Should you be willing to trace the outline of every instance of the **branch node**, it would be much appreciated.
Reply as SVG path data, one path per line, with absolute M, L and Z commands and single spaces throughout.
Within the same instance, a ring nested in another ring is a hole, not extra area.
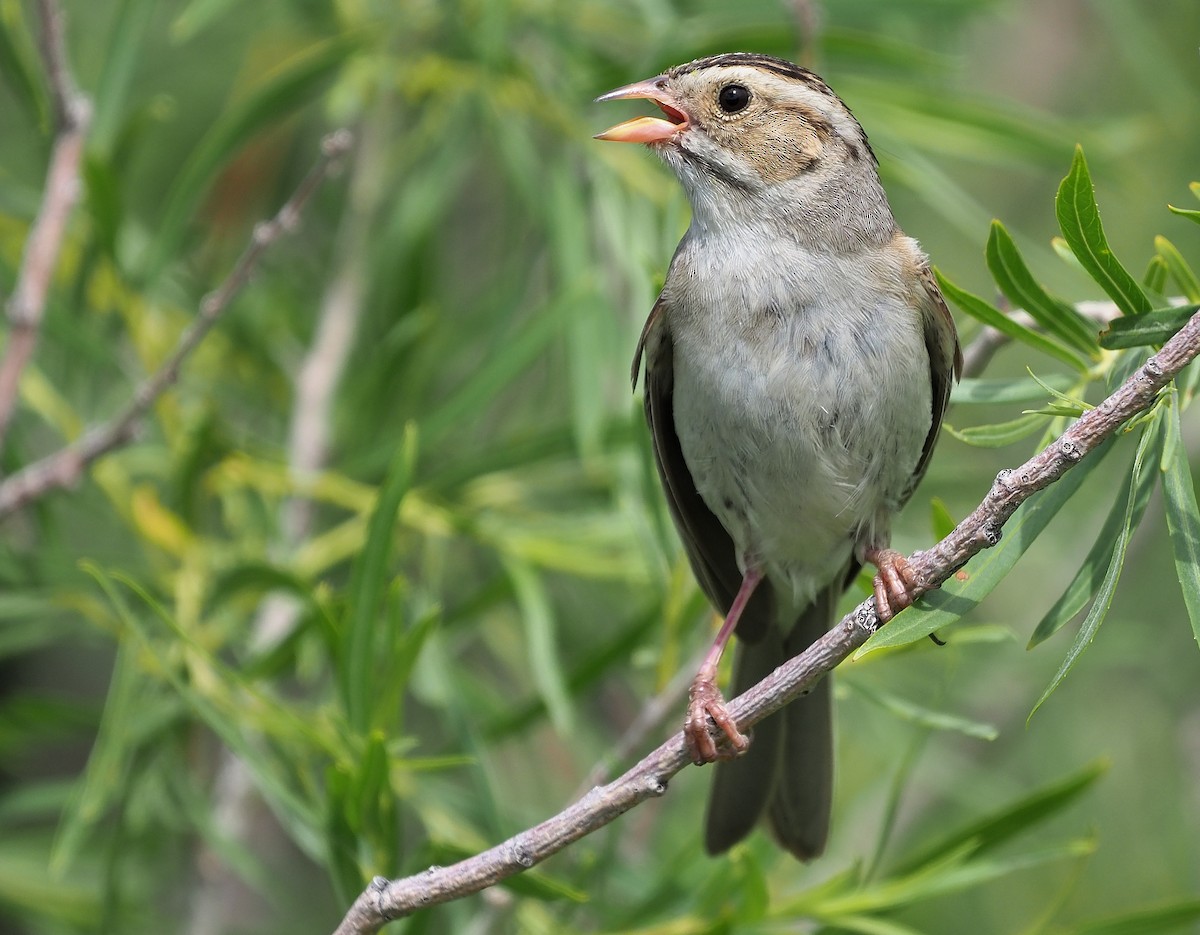
M 1014 470 L 1005 468 L 996 475 L 993 487 L 989 494 L 992 499 L 1001 499 L 1013 491 L 1013 485 L 1010 481 Z
M 1063 457 L 1072 462 L 1079 461 L 1083 453 L 1079 446 L 1074 442 L 1068 439 L 1063 439 L 1060 446 L 1060 451 Z
M 321 152 L 328 159 L 334 159 L 343 155 L 350 150 L 353 144 L 353 135 L 347 128 L 341 128 L 325 136 L 321 142 Z
M 981 539 L 990 547 L 994 546 L 1001 540 L 1002 532 L 1000 526 L 991 521 L 987 521 L 981 526 L 979 531 Z
M 652 796 L 657 797 L 661 797 L 667 792 L 668 784 L 658 777 L 653 775 L 646 778 L 646 787 Z
M 1157 359 L 1157 354 L 1147 359 L 1142 368 L 1147 378 L 1156 381 L 1160 379 L 1163 375 L 1163 370 Z
M 853 624 L 868 634 L 876 632 L 879 627 L 879 621 L 877 613 L 873 606 L 872 602 L 868 602 L 858 607 L 852 616 Z
M 517 864 L 523 868 L 528 868 L 533 866 L 536 862 L 534 854 L 527 846 L 523 844 L 521 838 L 519 837 L 512 840 L 510 847 L 510 852 L 512 860 Z

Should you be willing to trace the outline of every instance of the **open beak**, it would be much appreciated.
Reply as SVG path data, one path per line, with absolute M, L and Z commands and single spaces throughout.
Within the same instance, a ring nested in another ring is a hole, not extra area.
M 689 127 L 688 116 L 678 107 L 662 86 L 666 78 L 663 74 L 655 77 L 621 87 L 596 98 L 597 102 L 625 99 L 647 99 L 652 101 L 661 109 L 668 119 L 649 117 L 640 117 L 621 123 L 595 135 L 595 139 L 611 141 L 635 143 L 652 143 L 666 141 Z

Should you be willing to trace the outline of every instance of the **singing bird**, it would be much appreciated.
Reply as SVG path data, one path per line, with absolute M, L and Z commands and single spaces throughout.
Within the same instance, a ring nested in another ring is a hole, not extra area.
M 745 837 L 763 815 L 779 844 L 804 861 L 819 855 L 828 837 L 833 779 L 831 703 L 828 681 L 756 727 L 752 746 L 730 717 L 716 682 L 718 661 L 732 633 L 739 637 L 732 692 L 739 694 L 820 637 L 832 624 L 836 603 L 865 561 L 877 567 L 873 591 L 881 622 L 911 602 L 912 575 L 902 556 L 890 548 L 890 521 L 912 494 L 928 463 L 962 358 L 953 321 L 918 244 L 898 228 L 879 179 L 877 161 L 863 130 L 842 100 L 813 71 L 761 53 L 730 53 L 700 59 L 604 94 L 597 100 L 646 99 L 659 106 L 666 118 L 638 117 L 598 134 L 598 139 L 646 144 L 678 175 L 693 214 L 638 343 L 632 370 L 635 385 L 644 361 L 644 406 L 663 489 L 694 574 L 725 622 L 691 686 L 684 733 L 696 763 L 719 759 L 709 717 L 739 755 L 717 763 L 704 840 L 710 853 L 719 853 Z

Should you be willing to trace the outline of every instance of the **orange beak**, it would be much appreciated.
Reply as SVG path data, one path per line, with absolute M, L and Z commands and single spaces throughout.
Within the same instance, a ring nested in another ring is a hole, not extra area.
M 596 98 L 597 102 L 625 99 L 647 99 L 653 101 L 667 115 L 667 120 L 650 117 L 640 117 L 624 122 L 595 135 L 596 139 L 610 141 L 634 143 L 653 143 L 666 141 L 689 127 L 688 117 L 662 87 L 666 76 L 661 75 L 616 89 Z

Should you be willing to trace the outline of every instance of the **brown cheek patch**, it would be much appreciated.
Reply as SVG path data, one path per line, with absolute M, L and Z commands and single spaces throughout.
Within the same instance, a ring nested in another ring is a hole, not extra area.
M 772 111 L 760 125 L 746 128 L 741 141 L 749 157 L 764 179 L 770 182 L 782 182 L 810 169 L 820 160 L 826 144 L 832 136 L 832 129 L 826 120 L 818 114 L 805 108 L 793 107 Z

